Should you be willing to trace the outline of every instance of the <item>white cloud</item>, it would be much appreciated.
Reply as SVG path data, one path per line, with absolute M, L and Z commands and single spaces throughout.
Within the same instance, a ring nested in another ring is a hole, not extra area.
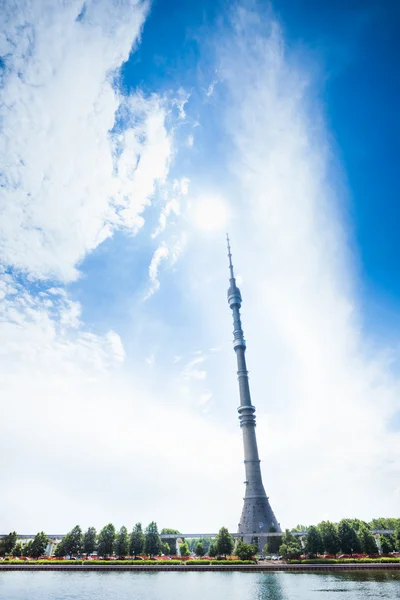
M 391 374 L 385 351 L 377 349 L 360 325 L 360 310 L 354 288 L 354 275 L 334 191 L 341 188 L 339 171 L 335 167 L 319 108 L 313 100 L 312 73 L 301 68 L 285 47 L 279 26 L 271 20 L 240 8 L 235 14 L 234 25 L 236 33 L 221 52 L 221 73 L 228 92 L 227 129 L 234 139 L 237 154 L 233 165 L 241 196 L 247 200 L 240 216 L 240 225 L 232 237 L 234 259 L 246 268 L 246 289 L 242 290 L 244 298 L 245 328 L 251 341 L 251 367 L 254 371 L 254 401 L 260 412 L 258 432 L 262 456 L 268 457 L 268 465 L 264 464 L 267 487 L 277 514 L 283 523 L 314 522 L 324 515 L 334 519 L 347 514 L 368 518 L 378 514 L 395 514 L 397 506 L 394 493 L 400 474 L 400 437 L 387 429 L 388 422 L 399 406 L 399 380 Z
M 150 287 L 145 297 L 145 301 L 160 287 L 159 274 L 159 270 L 161 261 L 166 260 L 169 255 L 169 249 L 163 242 L 155 251 L 149 266 L 149 271 Z
M 115 331 L 110 331 L 106 333 L 105 339 L 108 343 L 113 355 L 118 362 L 123 362 L 125 356 L 125 352 L 122 341 L 120 337 Z
M 182 198 L 188 194 L 189 183 L 189 179 L 185 177 L 182 178 L 173 180 L 170 192 L 168 189 L 164 189 L 164 194 L 166 202 L 160 214 L 158 226 L 152 234 L 153 239 L 160 235 L 166 228 L 169 215 L 179 216 L 181 212 L 181 204 Z
M 183 88 L 180 88 L 177 93 L 174 102 L 174 104 L 177 108 L 178 112 L 178 116 L 180 120 L 184 120 L 186 117 L 185 106 L 188 102 L 191 94 L 186 92 Z
M 180 179 L 175 179 L 173 183 L 173 188 L 174 192 L 179 194 L 180 196 L 184 196 L 188 195 L 190 179 L 186 177 L 183 177 Z
M 166 108 L 157 96 L 120 98 L 113 84 L 113 77 L 137 40 L 146 11 L 146 3 L 124 0 L 117 2 L 86 2 L 86 11 L 80 20 L 81 2 L 8 3 L 3 15 L 0 43 L 5 65 L 2 111 L 3 133 L 0 149 L 3 166 L 2 220 L 0 226 L 0 261 L 13 268 L 10 274 L 2 270 L 0 280 L 0 329 L 2 341 L 0 352 L 0 384 L 3 414 L 0 424 L 1 456 L 10 456 L 3 474 L 3 493 L 1 501 L 1 531 L 16 527 L 19 531 L 68 529 L 77 519 L 102 526 L 104 505 L 115 501 L 115 489 L 121 488 L 122 474 L 132 470 L 132 458 L 146 451 L 145 438 L 150 442 L 147 462 L 135 461 L 139 467 L 129 482 L 125 514 L 117 515 L 129 525 L 138 485 L 145 483 L 149 468 L 159 470 L 160 452 L 145 433 L 155 426 L 160 433 L 170 412 L 161 405 L 155 416 L 142 410 L 147 392 L 140 392 L 137 378 L 126 383 L 119 368 L 126 354 L 120 337 L 114 330 L 99 336 L 83 326 L 80 306 L 62 287 L 38 285 L 35 280 L 49 278 L 65 282 L 77 278 L 77 264 L 117 227 L 127 227 L 134 231 L 142 225 L 141 212 L 167 176 L 171 151 L 171 139 L 165 127 Z M 153 486 L 155 505 L 151 507 L 152 490 L 144 490 L 149 513 L 139 503 L 135 509 L 139 518 L 150 520 L 156 515 L 161 493 L 175 502 L 176 486 L 160 474 L 158 483 Z M 172 454 L 180 452 L 180 444 L 167 430 L 163 444 Z M 149 275 L 157 286 L 158 263 L 169 251 L 161 248 L 154 260 Z M 188 415 L 178 425 L 184 430 L 194 417 Z M 68 510 L 80 497 L 80 509 Z M 15 270 L 26 272 L 26 280 L 15 274 Z M 26 494 L 30 497 L 30 512 L 26 511 Z M 187 469 L 180 460 L 180 478 Z M 168 520 L 167 507 L 158 515 Z M 178 184 L 183 194 L 186 182 Z M 49 510 L 49 501 L 57 510 Z
M 116 135 L 114 141 L 116 154 L 118 189 L 116 200 L 117 208 L 117 223 L 135 230 L 143 224 L 143 218 L 139 216 L 154 194 L 156 185 L 164 183 L 167 177 L 171 151 L 171 140 L 165 128 L 165 121 L 166 113 L 161 101 L 156 96 L 148 100 L 138 95 L 124 99 L 119 111 L 123 117 L 125 130 L 121 133 Z M 142 123 L 136 124 L 139 118 Z
M 177 486 L 184 480 L 189 489 L 195 489 L 199 481 L 207 481 L 219 497 L 224 498 L 223 482 L 236 468 L 231 463 L 231 454 L 216 461 L 211 460 L 215 453 L 223 455 L 223 448 L 231 445 L 230 433 L 220 433 L 217 427 L 201 418 L 198 411 L 176 401 L 168 392 L 168 379 L 160 383 L 158 394 L 148 393 L 149 382 L 141 378 L 139 369 L 128 379 L 118 367 L 119 354 L 114 333 L 109 341 L 81 333 L 74 341 L 58 332 L 59 325 L 38 305 L 35 323 L 30 322 L 31 315 L 22 314 L 24 322 L 10 326 L 10 322 L 0 326 L 2 338 L 0 380 L 3 405 L 0 426 L 0 452 L 3 457 L 7 456 L 2 469 L 2 494 L 0 500 L 0 530 L 26 532 L 41 530 L 52 532 L 67 531 L 78 522 L 84 527 L 93 525 L 99 528 L 111 520 L 118 526 L 124 524 L 130 527 L 139 519 L 145 524 L 154 519 L 162 526 L 174 526 L 188 530 L 193 525 L 192 504 L 187 502 L 187 494 L 176 494 Z M 216 528 L 224 517 L 224 503 L 220 502 L 211 519 L 208 513 L 203 513 L 196 522 L 201 529 Z M 205 505 L 209 497 L 208 486 L 198 492 L 198 501 Z M 115 511 L 115 492 L 120 498 Z M 25 510 L 28 495 L 30 510 Z
M 182 371 L 182 379 L 186 381 L 190 380 L 203 381 L 207 376 L 207 372 L 205 369 L 197 368 L 201 365 L 207 360 L 207 356 L 202 354 L 200 355 L 190 361 L 186 364 Z
M 144 300 L 146 300 L 154 294 L 160 287 L 160 283 L 159 276 L 161 264 L 168 261 L 171 266 L 175 264 L 183 251 L 187 243 L 187 236 L 184 231 L 180 236 L 172 235 L 169 240 L 168 245 L 165 241 L 161 242 L 153 254 L 149 267 L 149 277 L 150 283 L 149 288 L 145 296 Z
M 92 369 L 102 372 L 123 359 L 123 349 L 120 337 L 113 331 L 108 332 L 103 338 L 79 327 L 80 305 L 76 302 L 72 302 L 64 293 L 56 294 L 54 289 L 36 294 L 28 291 L 25 286 L 11 279 L 8 274 L 2 273 L 0 277 L 0 289 L 4 294 L 0 307 L 0 328 L 2 343 L 0 350 L 0 371 L 3 382 L 21 370 L 26 370 L 24 377 L 28 379 L 35 364 L 38 372 L 44 371 L 51 378 L 53 364 L 63 364 L 64 374 L 76 369 L 74 365 L 79 364 L 79 372 L 90 374 Z
M 212 397 L 212 393 L 210 392 L 206 392 L 202 394 L 201 394 L 199 402 L 199 404 L 204 406 L 205 405 L 209 403 Z
M 152 354 L 146 358 L 145 361 L 149 366 L 153 366 L 155 363 L 155 356 L 156 355 Z
M 184 230 L 180 235 L 181 236 L 176 236 L 172 237 L 170 246 L 170 250 L 171 264 L 174 265 L 177 261 L 186 247 L 188 242 L 188 236 Z
M 218 80 L 214 79 L 210 84 L 206 90 L 205 93 L 208 98 L 213 94 L 215 86 L 218 82 Z
M 146 3 L 130 0 L 115 2 L 87 2 L 83 19 L 77 20 L 83 3 L 54 1 L 8 3 L 3 19 L 3 30 L 0 39 L 0 52 L 5 62 L 3 98 L 1 113 L 3 128 L 0 150 L 3 172 L 2 218 L 0 226 L 0 260 L 39 278 L 51 277 L 66 281 L 77 278 L 76 264 L 113 232 L 116 226 L 125 226 L 134 230 L 142 224 L 140 214 L 154 192 L 156 182 L 165 180 L 170 154 L 170 140 L 164 125 L 165 110 L 157 97 L 146 100 L 140 96 L 120 98 L 113 84 L 114 75 L 137 41 L 146 12 Z M 110 136 L 116 114 L 126 120 L 124 127 Z
M 159 277 L 160 265 L 162 261 L 168 262 L 171 267 L 177 262 L 187 244 L 188 238 L 187 234 L 182 228 L 180 220 L 182 200 L 187 196 L 189 188 L 189 178 L 183 177 L 180 179 L 174 179 L 171 185 L 164 186 L 164 198 L 166 201 L 161 211 L 157 226 L 151 235 L 153 240 L 165 232 L 168 227 L 172 228 L 172 232 L 160 243 L 153 255 L 149 268 L 150 287 L 145 297 L 145 301 L 159 289 L 160 285 Z M 177 219 L 171 220 L 172 214 Z
M 138 230 L 144 207 L 167 179 L 172 140 L 165 127 L 166 108 L 160 97 L 120 99 L 108 78 L 128 55 L 144 19 L 142 3 L 89 3 L 85 18 L 76 23 L 80 2 L 25 4 L 24 19 L 34 24 L 35 36 L 14 26 L 22 12 L 12 11 L 5 20 L 8 38 L 16 42 L 17 52 L 7 65 L 22 75 L 6 74 L 5 147 L 8 177 L 0 235 L 2 260 L 29 273 L 26 280 L 2 270 L 0 277 L 0 390 L 2 401 L 0 455 L 5 456 L 0 501 L 0 531 L 67 530 L 75 524 L 102 526 L 111 519 L 117 525 L 156 519 L 162 526 L 215 531 L 223 523 L 234 530 L 241 508 L 242 457 L 240 432 L 235 414 L 237 391 L 233 352 L 229 344 L 230 318 L 225 293 L 224 240 L 193 232 L 177 286 L 182 331 L 169 323 L 171 303 L 164 314 L 153 303 L 141 304 L 124 333 L 134 349 L 126 350 L 118 332 L 92 333 L 83 322 L 84 309 L 62 287 L 38 285 L 35 279 L 54 276 L 64 281 L 76 278 L 79 261 L 118 226 Z M 351 515 L 367 518 L 377 514 L 395 514 L 398 507 L 400 464 L 399 436 L 387 430 L 390 417 L 399 406 L 398 380 L 390 374 L 389 351 L 378 353 L 361 327 L 351 268 L 333 192 L 335 174 L 327 169 L 331 158 L 318 107 L 312 106 L 308 77 L 288 55 L 276 23 L 267 34 L 266 21 L 245 11 L 236 12 L 236 34 L 227 42 L 221 57 L 221 86 L 226 85 L 226 127 L 238 150 L 226 194 L 233 214 L 232 243 L 235 262 L 243 273 L 243 315 L 254 404 L 257 408 L 257 430 L 265 484 L 275 511 L 283 526 Z M 172 266 L 188 243 L 183 217 L 189 180 L 176 178 L 162 208 L 156 236 L 161 236 L 149 266 L 150 294 L 159 288 L 162 263 Z M 137 341 L 139 329 L 154 336 L 147 350 Z M 184 119 L 186 99 L 182 94 L 178 110 Z M 205 511 L 213 489 L 213 511 Z M 145 311 L 151 304 L 151 327 Z

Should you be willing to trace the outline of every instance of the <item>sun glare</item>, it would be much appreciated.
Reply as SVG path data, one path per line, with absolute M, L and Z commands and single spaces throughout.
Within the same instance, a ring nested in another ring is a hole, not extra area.
M 198 198 L 192 205 L 192 217 L 196 226 L 200 229 L 210 231 L 218 230 L 224 228 L 227 222 L 229 215 L 227 203 L 217 196 L 207 196 Z

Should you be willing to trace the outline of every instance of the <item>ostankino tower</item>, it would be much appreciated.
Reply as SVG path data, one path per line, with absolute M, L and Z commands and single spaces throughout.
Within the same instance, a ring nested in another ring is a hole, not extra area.
M 261 549 L 267 538 L 258 539 L 258 533 L 268 533 L 270 526 L 274 527 L 277 532 L 281 531 L 280 526 L 269 503 L 262 481 L 255 429 L 256 425 L 255 414 L 255 408 L 251 402 L 248 373 L 245 356 L 246 344 L 241 324 L 240 309 L 242 300 L 240 291 L 236 284 L 233 269 L 229 237 L 227 237 L 230 277 L 230 286 L 228 290 L 228 302 L 233 314 L 234 332 L 234 339 L 233 344 L 237 359 L 240 400 L 239 413 L 240 425 L 243 435 L 245 472 L 246 476 L 244 504 L 238 529 L 238 533 L 243 533 L 243 541 L 247 543 L 257 543 Z

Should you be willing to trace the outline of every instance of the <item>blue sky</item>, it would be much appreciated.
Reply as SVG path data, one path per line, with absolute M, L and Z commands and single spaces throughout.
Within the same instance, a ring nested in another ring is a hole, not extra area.
M 373 327 L 378 324 L 388 334 L 388 314 L 380 315 L 384 305 L 390 314 L 390 323 L 394 318 L 398 322 L 399 279 L 396 256 L 399 252 L 399 241 L 395 231 L 398 214 L 396 164 L 394 158 L 398 152 L 398 119 L 396 113 L 398 90 L 395 73 L 399 42 L 395 34 L 399 17 L 399 4 L 391 1 L 379 3 L 368 1 L 325 3 L 307 1 L 284 3 L 277 9 L 285 24 L 285 28 L 293 43 L 302 43 L 318 63 L 325 79 L 322 94 L 327 122 L 336 143 L 336 150 L 348 182 L 349 196 L 346 208 L 362 275 L 363 297 L 368 325 Z
M 398 120 L 396 114 L 398 95 L 395 73 L 398 44 L 395 34 L 399 10 L 396 2 L 338 2 L 333 5 L 309 0 L 302 2 L 292 0 L 284 3 L 274 2 L 273 8 L 282 25 L 288 47 L 297 48 L 317 74 L 316 91 L 322 101 L 324 114 L 348 187 L 348 195 L 343 207 L 347 220 L 349 235 L 360 271 L 361 299 L 369 325 L 389 336 L 388 319 L 398 321 L 399 278 L 396 258 L 399 252 L 397 229 L 397 204 L 396 157 Z M 189 119 L 206 113 L 207 124 L 196 149 L 196 158 L 185 165 L 183 156 L 178 163 L 199 175 L 211 177 L 213 185 L 217 185 L 226 156 L 215 137 L 216 113 L 215 106 L 202 106 L 201 90 L 207 88 L 213 80 L 214 40 L 225 29 L 232 3 L 204 1 L 200 3 L 174 2 L 165 3 L 155 1 L 144 26 L 141 42 L 121 68 L 121 88 L 126 92 L 139 89 L 146 94 L 158 93 L 170 95 L 179 85 L 191 92 Z M 258 6 L 266 12 L 268 3 L 263 2 Z M 99 248 L 99 255 L 108 255 L 103 248 Z M 216 160 L 210 161 L 210 146 Z M 87 268 L 91 270 L 91 263 L 95 258 L 89 258 Z M 131 254 L 137 260 L 137 251 Z
M 68 529 L 78 522 L 99 527 L 111 519 L 118 525 L 156 519 L 160 525 L 202 531 L 236 526 L 241 508 L 242 448 L 236 413 L 238 395 L 231 339 L 231 315 L 225 298 L 228 281 L 225 232 L 230 231 L 234 262 L 243 297 L 243 319 L 265 487 L 282 526 L 355 515 L 366 519 L 395 513 L 400 498 L 399 295 L 396 177 L 398 134 L 396 67 L 399 7 L 396 2 L 353 1 L 217 2 L 154 1 L 151 6 L 134 0 L 66 3 L 41 1 L 34 6 L 9 3 L 0 50 L 3 65 L 2 212 L 0 243 L 3 351 L 0 355 L 0 369 L 6 418 L 0 432 L 4 449 L 17 448 L 6 469 L 6 492 L 2 499 L 0 529 Z M 21 499 L 27 495 L 52 498 L 63 514 L 36 502 L 27 516 Z M 293 490 L 302 490 L 294 504 Z

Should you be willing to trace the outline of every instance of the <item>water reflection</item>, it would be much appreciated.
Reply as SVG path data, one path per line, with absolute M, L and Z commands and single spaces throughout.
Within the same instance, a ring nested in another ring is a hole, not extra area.
M 400 600 L 400 571 L 369 571 L 358 572 L 351 571 L 338 573 L 332 572 L 307 573 L 291 572 L 253 573 L 229 572 L 158 572 L 102 572 L 0 572 L 0 600 L 11 600 L 127 600 L 326 600 Z
M 400 572 L 392 570 L 379 571 L 377 570 L 370 570 L 366 571 L 361 571 L 344 572 L 341 574 L 334 574 L 334 576 L 340 579 L 345 579 L 353 581 L 361 581 L 359 582 L 368 581 L 380 582 L 389 581 L 396 581 L 400 583 Z
M 280 577 L 281 573 L 267 573 L 263 574 L 259 580 L 257 600 L 285 600 L 284 591 L 282 587 L 282 578 Z
M 354 571 L 337 573 L 333 572 L 307 573 L 278 573 L 278 580 L 281 595 L 275 597 L 287 600 L 337 600 L 342 597 L 346 600 L 400 600 L 400 571 L 378 571 L 370 570 L 359 572 Z M 276 598 L 268 594 L 267 589 L 264 588 L 265 596 L 260 596 L 260 600 Z

